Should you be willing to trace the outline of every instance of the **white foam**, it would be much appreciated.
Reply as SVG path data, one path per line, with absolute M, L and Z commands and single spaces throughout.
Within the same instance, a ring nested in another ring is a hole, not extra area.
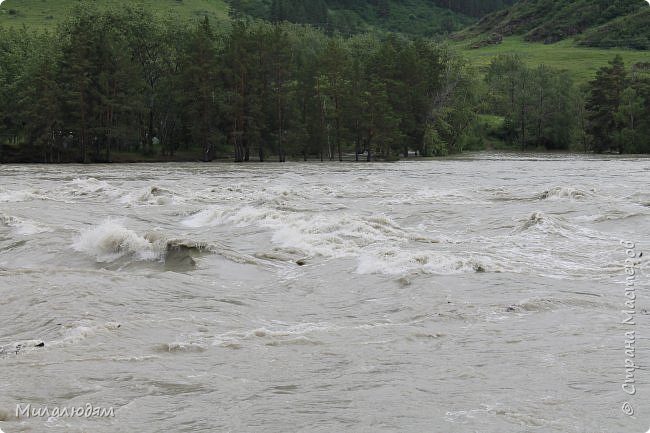
M 132 256 L 138 260 L 148 261 L 160 259 L 164 253 L 165 249 L 159 242 L 153 243 L 147 239 L 128 229 L 116 221 L 107 221 L 102 224 L 84 231 L 76 238 L 72 246 L 76 251 L 86 253 L 92 256 L 99 262 L 111 262 L 125 256 Z
M 173 342 L 171 343 L 164 343 L 158 346 L 157 349 L 160 352 L 202 352 L 208 349 L 207 345 L 197 342 Z
M 165 205 L 184 201 L 182 198 L 175 196 L 172 192 L 165 189 L 154 186 L 150 186 L 140 190 L 122 195 L 119 199 L 120 203 L 131 205 Z
M 75 344 L 88 338 L 93 336 L 97 333 L 94 328 L 89 326 L 77 326 L 67 330 L 62 342 L 70 344 Z
M 319 256 L 329 258 L 339 258 L 350 257 L 359 259 L 357 272 L 363 274 L 373 273 L 396 274 L 415 272 L 447 274 L 493 270 L 502 270 L 490 260 L 470 256 L 464 257 L 445 252 L 437 252 L 428 250 L 408 251 L 403 248 L 414 241 L 421 243 L 433 244 L 439 242 L 420 228 L 401 228 L 394 220 L 383 214 L 377 214 L 366 216 L 344 211 L 324 213 L 296 213 L 261 207 L 255 208 L 246 206 L 233 210 L 215 206 L 199 212 L 184 220 L 183 224 L 190 227 L 209 227 L 222 225 L 267 227 L 272 230 L 272 242 L 282 249 L 297 252 L 303 256 Z
M 199 212 L 182 221 L 182 224 L 189 227 L 200 227 L 224 225 L 225 224 L 241 227 L 256 225 L 271 227 L 277 226 L 281 224 L 281 220 L 285 218 L 284 212 L 264 207 L 259 207 L 245 206 L 235 210 L 222 207 L 211 207 L 205 210 Z
M 360 274 L 372 274 L 401 275 L 411 273 L 417 273 L 447 275 L 481 272 L 504 272 L 509 270 L 504 266 L 500 265 L 490 258 L 485 256 L 477 257 L 471 254 L 460 255 L 456 253 L 445 251 L 427 251 L 382 250 L 360 256 L 356 272 Z
M 630 218 L 641 217 L 646 216 L 641 213 L 632 213 L 615 210 L 601 214 L 587 215 L 582 215 L 573 219 L 577 222 L 597 223 L 610 221 L 621 220 Z
M 22 352 L 35 350 L 36 348 L 43 347 L 44 342 L 41 340 L 24 340 L 20 341 L 17 341 L 0 347 L 0 355 L 11 354 L 18 354 Z
M 73 187 L 71 191 L 72 195 L 85 195 L 94 194 L 102 192 L 107 192 L 111 193 L 117 189 L 115 188 L 105 181 L 101 181 L 95 178 L 89 177 L 91 178 L 77 178 L 73 179 L 70 183 Z
M 81 322 L 75 322 L 66 326 L 61 330 L 61 334 L 59 338 L 47 343 L 45 347 L 56 347 L 73 345 L 78 344 L 85 340 L 106 332 L 113 332 L 118 330 L 122 326 L 116 322 L 95 323 L 88 321 L 83 321 Z
M 25 220 L 12 216 L 0 214 L 0 224 L 12 228 L 12 233 L 16 235 L 27 236 L 46 232 L 50 232 L 53 230 L 46 226 L 42 225 L 30 220 Z
M 556 187 L 539 194 L 538 197 L 540 199 L 555 200 L 582 200 L 590 197 L 592 193 L 577 188 L 571 187 Z
M 528 218 L 521 220 L 514 232 L 532 234 L 557 235 L 569 239 L 594 239 L 607 240 L 606 237 L 593 230 L 574 224 L 569 223 L 561 218 L 539 212 L 533 212 Z
M 264 344 L 269 345 L 290 344 L 318 344 L 317 339 L 309 338 L 309 334 L 321 332 L 328 332 L 336 329 L 330 325 L 325 323 L 302 323 L 292 325 L 280 326 L 280 325 L 260 327 L 246 332 L 229 332 L 215 337 L 212 345 L 216 346 L 236 348 L 241 346 L 245 342 L 259 340 Z
M 36 200 L 44 200 L 48 199 L 38 191 L 26 190 L 20 190 L 18 191 L 8 191 L 0 193 L 0 202 L 22 202 Z

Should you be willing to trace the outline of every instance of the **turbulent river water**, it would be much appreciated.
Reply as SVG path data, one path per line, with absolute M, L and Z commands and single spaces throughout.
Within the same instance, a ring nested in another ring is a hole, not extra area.
M 190 164 L 75 166 L 0 166 L 0 428 L 5 432 L 467 432 L 645 433 L 650 425 L 650 285 L 647 277 L 650 227 L 650 159 L 484 154 L 454 159 L 383 164 Z M 635 242 L 627 269 L 635 272 L 633 305 L 626 306 L 626 249 L 619 241 Z M 90 407 L 113 410 L 113 416 L 66 416 L 64 408 Z M 636 389 L 635 396 L 624 393 L 626 359 L 633 355 L 636 368 L 626 378 Z M 622 404 L 636 411 L 631 418 L 623 413 Z M 621 323 L 631 313 L 635 323 Z

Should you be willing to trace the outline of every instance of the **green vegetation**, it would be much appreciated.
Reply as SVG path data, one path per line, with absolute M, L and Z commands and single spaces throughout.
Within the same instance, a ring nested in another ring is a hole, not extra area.
M 356 159 L 391 159 L 414 152 L 424 156 L 463 151 L 476 110 L 475 80 L 463 61 L 442 47 L 426 40 L 410 41 L 394 36 L 379 37 L 363 35 L 348 39 L 326 36 L 324 32 L 298 25 L 237 21 L 231 25 L 213 28 L 207 18 L 194 25 L 157 18 L 146 10 L 126 8 L 114 12 L 82 7 L 52 35 L 0 29 L 0 128 L 5 137 L 0 156 L 4 160 L 100 162 L 113 160 L 116 155 L 136 152 L 146 157 L 194 153 L 196 159 L 233 158 L 238 161 L 298 158 L 343 159 L 344 154 L 353 154 Z
M 518 0 L 433 0 L 433 3 L 440 7 L 446 8 L 465 15 L 478 18 L 495 11 L 500 10 L 515 3 Z
M 504 120 L 500 128 L 502 137 L 505 141 L 515 144 L 522 150 L 526 150 L 530 147 L 565 150 L 569 148 L 580 125 L 577 116 L 577 107 L 585 105 L 567 73 L 563 73 L 543 65 L 533 68 L 526 67 L 517 56 L 503 55 L 495 58 L 489 65 L 485 80 L 488 86 L 488 90 L 485 102 L 493 113 L 503 116 Z
M 460 30 L 475 21 L 473 17 L 500 8 L 514 0 L 491 0 L 485 1 L 469 0 L 404 0 L 363 0 L 359 1 L 329 0 L 300 1 L 294 0 L 139 0 L 135 1 L 121 0 L 93 1 L 97 8 L 108 10 L 126 6 L 145 8 L 160 16 L 172 16 L 185 20 L 201 18 L 207 16 L 214 22 L 227 19 L 230 7 L 234 7 L 234 16 L 248 16 L 273 21 L 286 21 L 313 25 L 346 35 L 372 30 L 399 32 L 412 35 L 434 36 Z M 48 28 L 52 29 L 69 17 L 80 0 L 6 0 L 0 7 L 0 25 L 43 29 Z
M 543 65 L 533 68 L 527 67 L 517 55 L 499 55 L 493 59 L 488 67 L 485 79 L 487 86 L 483 109 L 488 109 L 492 116 L 479 116 L 479 124 L 483 129 L 485 137 L 525 150 L 529 148 L 552 150 L 566 150 L 570 149 L 586 151 L 628 153 L 650 153 L 650 74 L 638 71 L 629 74 L 621 57 L 617 56 L 597 71 L 595 79 L 589 81 L 583 89 L 574 86 L 568 73 L 555 70 Z
M 295 23 L 311 24 L 333 33 L 348 35 L 372 30 L 393 32 L 430 37 L 457 31 L 472 23 L 474 19 L 462 14 L 453 12 L 450 8 L 438 7 L 429 0 L 316 0 L 307 2 L 296 0 L 229 0 L 236 16 L 249 16 L 276 22 L 288 21 Z
M 601 68 L 589 85 L 589 93 L 586 103 L 586 114 L 588 121 L 587 131 L 592 141 L 592 147 L 596 152 L 613 151 L 624 153 L 650 153 L 650 77 L 636 75 L 628 76 L 622 59 L 618 55 L 605 67 Z
M 342 0 L 227 0 L 175 0 L 156 2 L 144 0 L 134 7 L 116 0 L 99 3 L 25 1 L 18 10 L 10 0 L 0 10 L 0 161 L 64 162 L 234 159 L 239 162 L 254 160 L 320 159 L 391 160 L 399 157 L 444 155 L 470 149 L 494 148 L 637 152 L 650 150 L 650 62 L 640 49 L 645 45 L 642 33 L 633 48 L 603 48 L 612 45 L 631 46 L 634 31 L 646 31 L 650 8 L 639 9 L 636 0 L 556 2 L 524 0 L 485 18 L 450 43 L 403 35 L 439 35 L 472 20 L 467 16 L 505 6 L 506 1 Z M 543 36 L 547 44 L 536 42 L 551 24 L 577 33 L 572 37 Z M 575 16 L 577 5 L 601 8 Z M 493 32 L 485 39 L 489 26 L 512 36 Z
M 636 13 L 649 5 L 643 0 L 584 0 L 566 1 L 544 0 L 520 0 L 510 8 L 496 12 L 484 17 L 475 25 L 462 32 L 458 37 L 467 38 L 488 38 L 494 33 L 502 36 L 523 35 L 524 40 L 534 42 L 554 43 L 602 25 L 607 25 L 610 21 Z M 650 29 L 646 28 L 638 28 L 643 32 L 629 39 L 621 37 L 624 33 L 620 33 L 616 39 L 609 40 L 608 44 L 615 41 L 619 46 L 637 48 L 639 37 L 648 37 Z M 588 44 L 588 39 L 583 39 L 584 43 Z
M 642 50 L 646 50 L 650 49 L 650 7 L 644 7 L 635 13 L 618 18 L 598 27 L 587 30 L 578 40 L 580 45 L 595 47 L 605 47 L 628 46 L 635 49 Z
M 78 0 L 5 0 L 0 7 L 0 26 L 18 28 L 25 26 L 31 29 L 53 29 L 59 24 L 69 19 L 73 14 L 73 10 L 82 3 Z M 184 20 L 196 20 L 207 16 L 214 22 L 228 19 L 228 5 L 225 0 L 100 0 L 91 3 L 102 10 L 111 10 L 127 6 L 143 8 L 159 16 L 165 17 L 170 16 Z
M 568 72 L 576 82 L 584 83 L 593 78 L 597 70 L 606 65 L 615 55 L 620 55 L 626 63 L 630 66 L 640 62 L 649 60 L 647 56 L 635 50 L 618 48 L 607 49 L 603 48 L 589 48 L 578 45 L 573 39 L 568 39 L 552 44 L 544 44 L 525 41 L 522 36 L 512 36 L 503 39 L 503 42 L 497 45 L 490 45 L 477 49 L 470 49 L 471 42 L 465 41 L 452 41 L 451 46 L 461 50 L 463 55 L 469 59 L 472 64 L 483 69 L 497 56 L 507 54 L 518 55 L 524 63 L 530 67 L 534 67 L 541 64 Z

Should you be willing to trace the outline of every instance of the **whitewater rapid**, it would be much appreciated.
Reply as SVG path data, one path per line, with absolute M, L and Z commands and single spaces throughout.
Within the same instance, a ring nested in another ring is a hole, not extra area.
M 68 432 L 236 431 L 241 432 L 332 431 L 375 432 L 605 432 L 642 431 L 650 419 L 650 380 L 639 372 L 635 419 L 621 414 L 625 354 L 620 310 L 624 307 L 625 251 L 619 241 L 630 240 L 643 252 L 650 232 L 649 158 L 483 154 L 453 159 L 376 164 L 192 164 L 0 167 L 0 393 L 0 426 L 5 432 L 56 429 Z M 16 404 L 114 407 L 114 418 L 17 417 Z M 638 334 L 650 329 L 648 263 L 646 255 L 636 258 Z M 637 359 L 645 373 L 650 357 L 646 336 L 638 342 Z

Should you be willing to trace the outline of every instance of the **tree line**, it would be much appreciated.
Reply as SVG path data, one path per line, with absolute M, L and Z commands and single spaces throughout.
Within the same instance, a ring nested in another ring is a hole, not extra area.
M 467 124 L 475 113 L 472 73 L 463 60 L 442 46 L 426 40 L 411 41 L 394 35 L 379 36 L 361 35 L 351 38 L 329 37 L 320 31 L 307 26 L 239 20 L 216 28 L 206 19 L 192 25 L 156 18 L 143 9 L 132 8 L 108 13 L 82 7 L 55 34 L 0 30 L 0 124 L 5 159 L 12 153 L 25 160 L 50 162 L 65 161 L 112 161 L 116 153 L 135 153 L 145 156 L 181 157 L 188 154 L 206 161 L 220 157 L 240 161 L 296 158 L 343 159 L 345 154 L 353 154 L 355 159 L 392 159 L 410 152 L 425 155 L 462 150 Z
M 650 63 L 639 64 L 628 74 L 621 56 L 616 56 L 607 66 L 600 69 L 593 80 L 589 83 L 590 91 L 586 101 L 587 131 L 592 140 L 591 146 L 594 151 L 601 152 L 611 150 L 623 153 L 650 153 L 650 73 Z
M 496 142 L 508 148 L 527 150 L 542 149 L 650 153 L 650 76 L 641 63 L 629 72 L 619 56 L 598 71 L 594 79 L 583 87 L 575 86 L 568 73 L 544 66 L 530 67 L 515 55 L 499 55 L 483 71 L 469 66 L 464 59 L 446 46 L 423 39 L 413 40 L 393 34 L 362 34 L 347 38 L 332 35 L 310 26 L 240 19 L 214 26 L 206 19 L 193 24 L 155 17 L 145 10 L 136 8 L 105 12 L 83 6 L 54 33 L 0 29 L 0 161 L 97 162 L 132 160 L 199 160 L 229 159 L 239 162 L 297 159 L 336 160 L 391 160 L 412 155 L 435 156 L 483 148 Z M 486 114 L 498 122 L 488 127 L 483 121 Z
M 501 55 L 494 58 L 487 69 L 485 79 L 487 89 L 483 100 L 490 107 L 487 111 L 502 116 L 504 120 L 496 134 L 505 141 L 523 150 L 539 148 L 554 150 L 579 150 L 583 151 L 629 153 L 650 153 L 650 67 L 638 64 L 628 73 L 621 57 L 617 56 L 605 66 L 598 70 L 594 79 L 582 86 L 576 86 L 568 74 L 542 65 L 532 68 L 525 65 L 517 55 Z

